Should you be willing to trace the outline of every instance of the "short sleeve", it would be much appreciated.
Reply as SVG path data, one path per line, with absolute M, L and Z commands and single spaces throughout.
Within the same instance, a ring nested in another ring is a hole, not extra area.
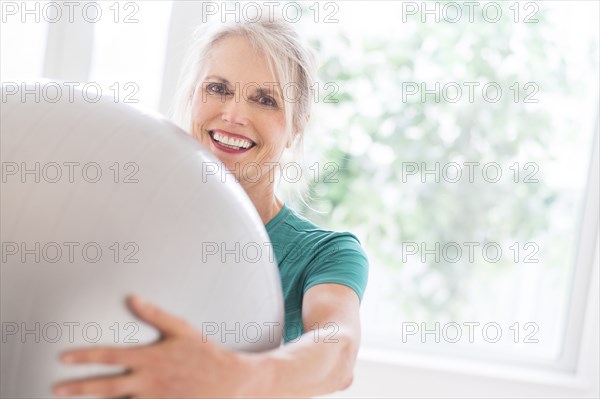
M 353 235 L 349 233 L 337 233 L 332 237 L 328 238 L 318 245 L 315 251 L 315 255 L 308 267 L 303 290 L 303 294 L 310 288 L 318 284 L 331 283 L 335 283 L 347 286 L 355 291 L 361 303 L 367 286 L 368 276 L 368 259 L 357 238 Z

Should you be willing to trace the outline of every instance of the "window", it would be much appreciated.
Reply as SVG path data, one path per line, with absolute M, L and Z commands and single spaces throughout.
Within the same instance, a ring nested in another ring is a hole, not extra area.
M 2 80 L 51 78 L 66 81 L 82 81 L 89 84 L 86 88 L 94 99 L 97 92 L 113 97 L 117 101 L 155 110 L 159 108 L 172 1 L 88 2 L 69 2 L 2 2 L 2 55 L 1 60 Z
M 167 45 L 169 21 L 172 3 L 168 1 L 131 1 L 133 2 L 105 3 L 102 8 L 106 17 L 100 19 L 95 25 L 92 62 L 90 76 L 90 80 L 101 85 L 103 93 L 107 93 L 129 104 L 157 110 L 159 105 L 162 86 L 164 58 Z
M 321 89 L 329 82 L 336 104 L 319 99 L 306 141 L 312 201 L 303 211 L 312 219 L 331 228 L 354 231 L 370 254 L 371 270 L 369 286 L 362 306 L 363 346 L 409 350 L 551 365 L 556 363 L 564 349 L 567 308 L 573 291 L 581 288 L 572 286 L 582 225 L 599 222 L 582 218 L 598 112 L 598 3 L 588 2 L 498 2 L 478 3 L 470 23 L 468 9 L 460 3 L 385 2 L 339 3 L 338 23 L 307 21 L 304 32 L 320 50 L 323 65 L 320 71 Z M 313 179 L 315 169 L 321 173 L 320 179 Z
M 30 76 L 39 76 L 43 74 L 46 39 L 48 24 L 40 15 L 41 11 L 48 1 L 39 1 L 32 4 L 22 5 L 27 10 L 33 11 L 30 13 L 22 12 L 21 5 L 15 2 L 3 2 L 2 7 L 2 20 L 0 26 L 0 46 L 2 50 L 2 57 L 0 57 L 1 81 L 15 81 L 20 78 Z

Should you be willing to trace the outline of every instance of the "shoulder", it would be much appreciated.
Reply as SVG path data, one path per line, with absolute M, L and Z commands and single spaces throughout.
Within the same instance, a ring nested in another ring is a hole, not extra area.
M 286 206 L 285 205 L 281 212 L 276 218 L 267 224 L 267 230 L 274 244 L 283 244 L 305 248 L 309 247 L 318 252 L 329 252 L 341 250 L 354 250 L 364 254 L 361 244 L 358 238 L 350 232 L 341 232 L 329 230 L 319 226 Z
M 292 210 L 286 207 L 283 216 L 272 225 L 267 226 L 275 252 L 279 254 L 280 260 L 293 263 L 297 272 L 302 268 L 304 277 L 304 292 L 313 286 L 324 283 L 336 283 L 345 285 L 353 288 L 361 300 L 366 286 L 368 275 L 368 258 L 358 238 L 353 233 L 334 231 L 320 227 Z

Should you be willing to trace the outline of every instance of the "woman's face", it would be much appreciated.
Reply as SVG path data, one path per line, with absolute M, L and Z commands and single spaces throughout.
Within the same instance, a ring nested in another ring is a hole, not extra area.
M 247 166 L 256 163 L 262 172 L 272 162 L 278 162 L 287 143 L 281 86 L 270 73 L 268 59 L 262 54 L 255 51 L 245 37 L 230 35 L 219 40 L 210 52 L 192 99 L 192 135 L 204 145 L 235 174 L 240 183 L 257 181 L 257 165 Z M 270 177 L 265 172 L 261 179 Z

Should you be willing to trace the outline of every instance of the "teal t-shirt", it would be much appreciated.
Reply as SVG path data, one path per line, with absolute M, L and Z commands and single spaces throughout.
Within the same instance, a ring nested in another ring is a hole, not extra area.
M 284 343 L 295 340 L 303 334 L 302 315 L 302 302 L 304 293 L 313 286 L 325 283 L 335 283 L 347 286 L 354 290 L 361 302 L 367 284 L 368 274 L 368 261 L 358 239 L 352 233 L 328 231 L 317 226 L 284 205 L 277 215 L 267 223 L 266 229 L 272 243 L 275 258 L 279 266 L 285 304 Z

